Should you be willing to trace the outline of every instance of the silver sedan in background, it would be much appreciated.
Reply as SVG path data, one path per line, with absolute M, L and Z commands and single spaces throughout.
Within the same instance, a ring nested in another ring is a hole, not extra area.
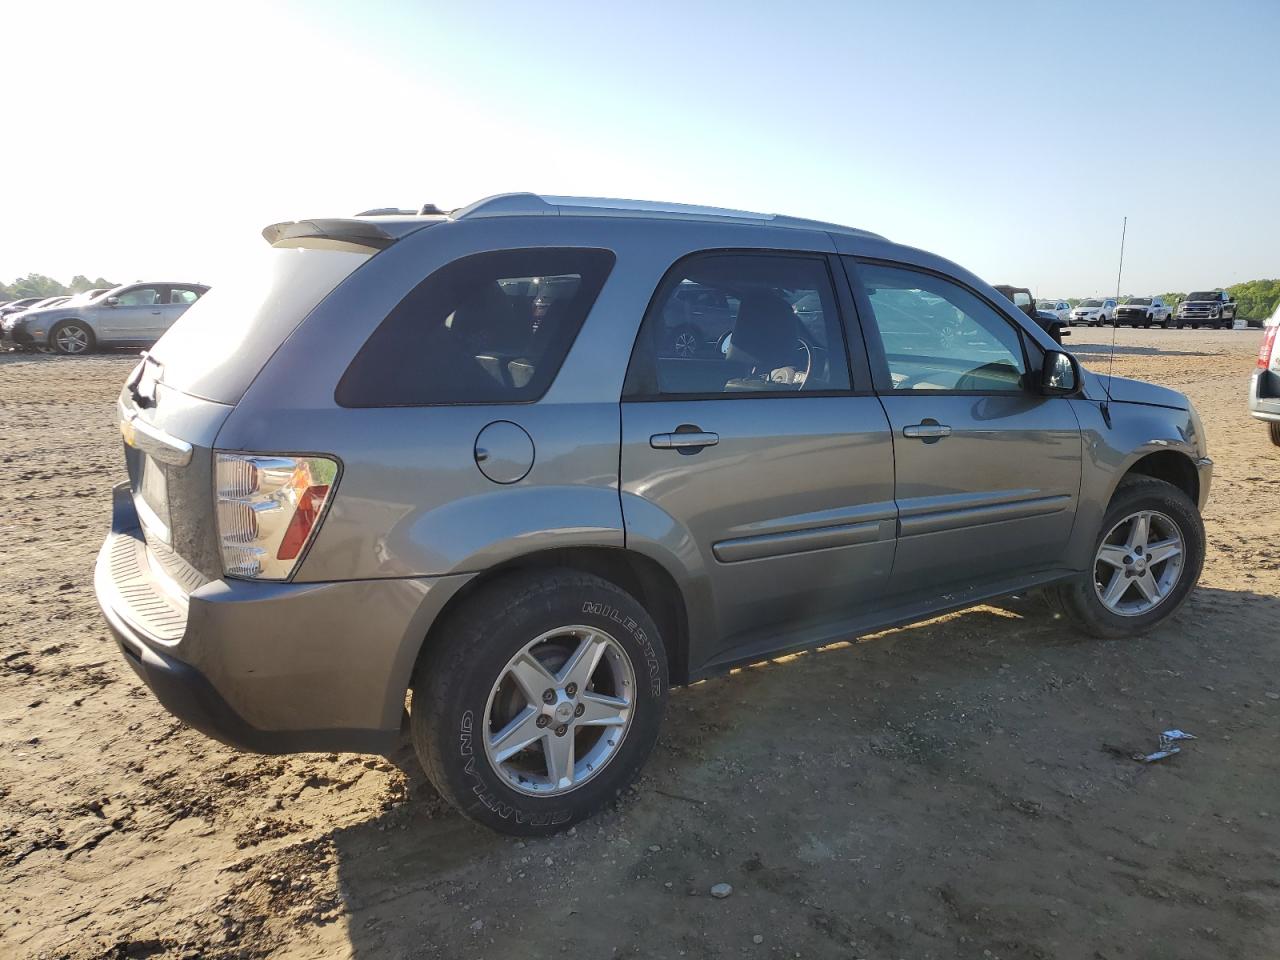
M 3 323 L 3 338 L 21 347 L 51 349 L 55 352 L 72 355 L 88 352 L 98 347 L 150 346 L 194 303 L 210 288 L 203 284 L 179 282 L 139 282 L 68 299 L 53 305 L 6 317 Z

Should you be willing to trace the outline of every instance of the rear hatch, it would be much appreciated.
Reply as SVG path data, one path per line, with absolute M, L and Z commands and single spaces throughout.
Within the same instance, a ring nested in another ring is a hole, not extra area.
M 251 383 L 281 345 L 316 306 L 349 275 L 398 238 L 444 218 L 416 217 L 302 221 L 272 226 L 263 231 L 269 246 L 260 250 L 256 261 L 242 265 L 190 307 L 133 370 L 117 403 L 133 502 L 144 534 L 150 566 L 164 572 L 165 588 L 179 600 L 202 584 L 223 575 L 214 514 L 214 447 L 219 430 Z

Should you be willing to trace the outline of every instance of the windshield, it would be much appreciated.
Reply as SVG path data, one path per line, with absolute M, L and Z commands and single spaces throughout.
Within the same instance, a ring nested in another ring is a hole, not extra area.
M 1194 301 L 1209 301 L 1216 300 L 1220 297 L 1217 291 L 1212 292 L 1193 292 L 1188 295 L 1187 300 Z
M 1144 306 L 1152 304 L 1151 298 L 1131 298 L 1125 301 L 1127 305 L 1140 305 Z
M 1087 299 L 1080 302 L 1079 306 L 1088 308 L 1091 307 L 1102 307 L 1102 301 L 1097 299 Z
M 1052 312 L 1058 308 L 1057 301 L 1041 301 L 1037 301 L 1037 308 L 1043 310 Z

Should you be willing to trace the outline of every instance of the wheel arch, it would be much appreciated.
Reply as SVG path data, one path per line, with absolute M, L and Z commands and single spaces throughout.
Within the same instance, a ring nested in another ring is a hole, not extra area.
M 601 577 L 629 593 L 648 611 L 657 625 L 667 654 L 669 682 L 676 686 L 687 683 L 689 670 L 689 618 L 685 598 L 674 576 L 655 559 L 624 547 L 594 546 L 568 546 L 543 549 L 509 559 L 473 577 L 450 597 L 429 626 L 412 661 L 414 668 L 425 653 L 434 648 L 448 629 L 451 618 L 471 597 L 514 575 L 536 570 L 571 569 Z M 405 679 L 404 689 L 411 683 L 411 672 Z
M 1193 458 L 1187 452 L 1167 449 L 1148 453 L 1141 456 L 1126 469 L 1111 492 L 1112 499 L 1120 484 L 1127 478 L 1135 475 L 1152 477 L 1169 483 L 1186 493 L 1195 505 L 1200 503 L 1200 478 Z

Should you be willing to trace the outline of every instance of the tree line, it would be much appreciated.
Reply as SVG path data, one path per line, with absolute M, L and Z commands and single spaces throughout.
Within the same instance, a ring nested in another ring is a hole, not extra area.
M 93 289 L 105 288 L 109 289 L 119 285 L 117 282 L 100 277 L 92 280 L 83 275 L 76 275 L 68 286 L 50 277 L 41 274 L 31 273 L 24 277 L 17 278 L 11 283 L 0 282 L 0 301 L 9 301 L 37 297 L 44 298 L 78 293 Z

